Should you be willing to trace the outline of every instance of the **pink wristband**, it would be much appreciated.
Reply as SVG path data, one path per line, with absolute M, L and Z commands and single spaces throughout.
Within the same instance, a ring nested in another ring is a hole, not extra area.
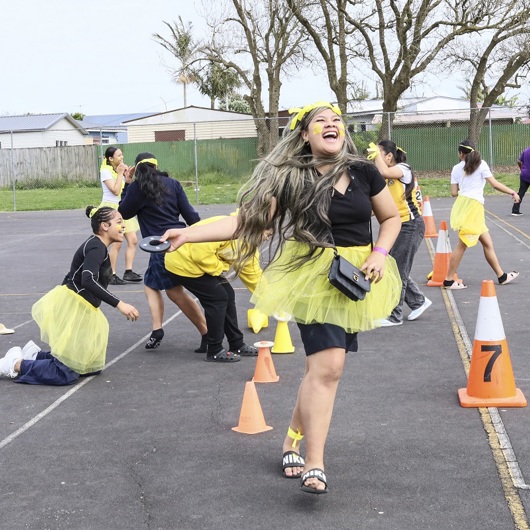
M 381 247 L 374 247 L 373 250 L 381 253 L 385 256 L 388 256 L 388 251 L 385 249 Z

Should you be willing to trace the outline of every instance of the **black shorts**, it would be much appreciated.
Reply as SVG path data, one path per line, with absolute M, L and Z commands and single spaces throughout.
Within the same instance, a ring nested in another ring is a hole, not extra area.
M 299 328 L 306 355 L 310 355 L 319 351 L 334 347 L 346 349 L 346 351 L 357 352 L 358 348 L 357 333 L 348 333 L 342 328 L 336 325 L 330 324 L 305 324 L 297 323 Z

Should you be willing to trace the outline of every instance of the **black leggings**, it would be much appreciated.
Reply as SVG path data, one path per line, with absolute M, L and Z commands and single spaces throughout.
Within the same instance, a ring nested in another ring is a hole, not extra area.
M 222 348 L 223 340 L 225 333 L 229 344 L 230 351 L 235 352 L 243 346 L 244 342 L 243 334 L 238 327 L 237 312 L 235 301 L 235 293 L 230 283 L 222 277 L 211 276 L 206 274 L 198 278 L 191 278 L 169 273 L 178 283 L 183 286 L 196 296 L 204 309 L 208 329 L 207 336 L 207 350 L 209 354 L 218 353 Z

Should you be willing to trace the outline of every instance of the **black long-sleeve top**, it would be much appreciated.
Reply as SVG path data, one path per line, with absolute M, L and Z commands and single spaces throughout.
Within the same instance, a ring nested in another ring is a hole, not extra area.
M 112 277 L 112 271 L 107 246 L 95 234 L 86 240 L 78 249 L 74 255 L 69 272 L 63 280 L 63 284 L 78 294 L 95 307 L 99 307 L 103 301 L 115 308 L 119 304 L 120 300 L 106 289 Z

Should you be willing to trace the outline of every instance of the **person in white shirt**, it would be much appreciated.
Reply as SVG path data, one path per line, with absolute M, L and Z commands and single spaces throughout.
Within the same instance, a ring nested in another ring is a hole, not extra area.
M 517 193 L 498 181 L 494 178 L 488 165 L 482 158 L 474 143 L 468 138 L 459 144 L 458 149 L 459 163 L 453 167 L 451 175 L 451 195 L 457 197 L 452 209 L 450 219 L 451 228 L 458 232 L 459 238 L 456 247 L 452 252 L 444 285 L 445 289 L 465 289 L 466 285 L 455 280 L 458 267 L 467 248 L 476 245 L 478 241 L 482 244 L 486 260 L 495 273 L 501 286 L 511 282 L 520 275 L 517 271 L 505 272 L 500 265 L 494 249 L 492 238 L 485 223 L 484 200 L 483 190 L 486 182 L 499 191 L 512 196 L 514 203 L 519 203 L 520 199 Z

